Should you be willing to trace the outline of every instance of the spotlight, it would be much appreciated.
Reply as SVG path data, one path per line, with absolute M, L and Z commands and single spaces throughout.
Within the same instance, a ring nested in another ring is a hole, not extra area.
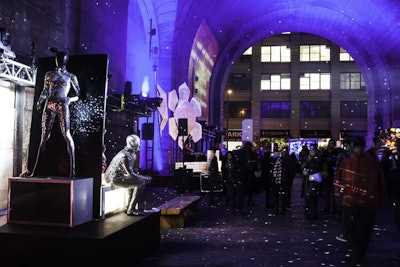
M 151 108 L 160 107 L 161 103 L 162 103 L 163 99 L 158 97 L 153 97 L 155 98 L 149 98 L 145 99 L 145 101 L 148 107 L 153 107 Z

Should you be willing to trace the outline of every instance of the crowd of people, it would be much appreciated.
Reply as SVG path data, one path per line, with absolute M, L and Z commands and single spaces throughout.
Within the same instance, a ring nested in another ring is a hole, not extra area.
M 294 178 L 299 169 L 299 163 L 297 157 L 293 154 L 289 155 L 287 148 L 280 150 L 276 157 L 269 149 L 261 149 L 251 142 L 245 142 L 240 149 L 229 151 L 222 158 L 222 166 L 221 170 L 226 194 L 226 205 L 228 210 L 233 210 L 244 215 L 248 214 L 248 207 L 254 207 L 256 204 L 252 196 L 261 189 L 265 191 L 265 206 L 269 208 L 273 207 L 276 214 L 284 214 L 291 205 L 291 189 Z
M 291 196 L 293 181 L 297 174 L 302 180 L 301 197 L 304 201 L 304 216 L 310 220 L 318 220 L 319 213 L 331 213 L 336 214 L 341 218 L 342 232 L 337 235 L 337 240 L 348 243 L 351 252 L 350 258 L 351 266 L 358 266 L 366 253 L 369 245 L 378 209 L 387 206 L 388 202 L 392 203 L 395 226 L 400 230 L 400 151 L 384 149 L 382 155 L 378 157 L 376 147 L 366 148 L 366 139 L 359 137 L 349 139 L 343 140 L 340 147 L 336 146 L 336 140 L 330 140 L 326 147 L 319 148 L 317 144 L 304 145 L 298 155 L 289 152 L 288 147 L 283 147 L 276 153 L 264 147 L 260 148 L 252 142 L 246 142 L 240 149 L 229 151 L 221 157 L 222 163 L 221 171 L 226 197 L 226 209 L 247 216 L 249 208 L 261 203 L 255 203 L 252 196 L 261 188 L 265 193 L 265 205 L 266 209 L 273 208 L 275 215 L 284 215 L 291 207 Z M 400 262 L 400 253 L 396 256 Z M 400 147 L 399 140 L 396 147 Z
M 274 208 L 275 214 L 285 214 L 286 210 L 291 207 L 291 195 L 293 180 L 300 169 L 300 164 L 297 156 L 293 153 L 289 154 L 288 148 L 283 148 L 275 155 L 268 149 L 261 149 L 255 144 L 251 142 L 245 142 L 240 149 L 229 151 L 221 158 L 222 162 L 222 166 L 221 171 L 224 184 L 224 192 L 226 192 L 226 206 L 228 210 L 234 210 L 246 216 L 248 207 L 254 207 L 256 204 L 252 196 L 261 189 L 265 192 L 265 206 L 268 208 Z
M 342 232 L 338 233 L 337 240 L 348 244 L 351 252 L 350 266 L 359 266 L 368 249 L 372 234 L 375 221 L 379 208 L 387 206 L 389 200 L 392 205 L 394 222 L 396 227 L 400 231 L 400 150 L 400 141 L 397 141 L 395 150 L 384 149 L 382 155 L 378 157 L 377 148 L 373 147 L 366 149 L 366 142 L 364 138 L 358 137 L 344 140 L 341 147 L 336 147 L 335 140 L 330 140 L 326 147 L 319 148 L 317 144 L 303 145 L 299 154 L 289 153 L 288 147 L 283 147 L 274 153 L 266 147 L 261 148 L 252 142 L 245 142 L 241 148 L 223 153 L 220 158 L 221 162 L 221 171 L 218 170 L 218 161 L 215 148 L 208 170 L 210 181 L 218 181 L 221 174 L 226 210 L 246 216 L 250 214 L 250 208 L 260 204 L 256 203 L 253 197 L 255 193 L 265 192 L 265 203 L 266 210 L 272 208 L 276 216 L 284 215 L 292 206 L 292 190 L 293 182 L 296 176 L 301 179 L 301 197 L 304 201 L 304 217 L 309 220 L 318 220 L 320 213 L 332 213 L 338 215 L 341 219 Z M 151 177 L 144 176 L 134 172 L 131 168 L 136 158 L 134 153 L 140 149 L 140 140 L 138 136 L 132 135 L 127 137 L 127 146 L 117 154 L 108 167 L 104 165 L 105 171 L 105 180 L 117 186 L 129 189 L 129 200 L 126 207 L 126 214 L 131 215 L 139 215 L 137 204 L 145 185 L 151 181 Z M 207 194 L 210 207 L 215 206 L 214 182 Z M 400 253 L 396 257 L 400 262 Z
M 220 154 L 221 166 L 219 171 L 216 153 L 217 148 L 213 148 L 214 154 L 209 165 L 208 172 L 210 181 L 220 182 L 217 178 L 221 176 L 226 208 L 229 211 L 246 216 L 250 214 L 250 208 L 260 204 L 256 203 L 253 197 L 255 193 L 265 192 L 265 204 L 266 210 L 272 208 L 276 216 L 283 215 L 292 207 L 292 190 L 293 182 L 296 176 L 301 179 L 301 197 L 304 201 L 304 217 L 309 220 L 318 220 L 320 213 L 332 213 L 338 215 L 341 220 L 342 232 L 338 233 L 337 240 L 348 244 L 351 252 L 350 261 L 350 266 L 359 266 L 368 249 L 372 234 L 375 221 L 379 208 L 387 206 L 389 200 L 392 205 L 394 222 L 396 227 L 400 231 L 400 150 L 400 141 L 397 141 L 395 150 L 383 149 L 383 153 L 378 158 L 377 147 L 366 148 L 365 138 L 357 137 L 350 139 L 343 140 L 340 147 L 336 147 L 336 141 L 330 140 L 326 147 L 321 148 L 315 143 L 309 146 L 305 143 L 297 156 L 294 152 L 290 153 L 288 147 L 283 147 L 274 152 L 265 147 L 259 147 L 253 142 L 245 142 L 241 148 Z M 151 177 L 140 175 L 131 169 L 135 160 L 135 153 L 140 147 L 139 137 L 132 135 L 127 137 L 127 145 L 111 162 L 109 166 L 104 166 L 105 172 L 105 180 L 112 183 L 116 186 L 129 189 L 129 200 L 126 207 L 126 214 L 131 215 L 140 215 L 137 207 L 138 201 L 145 185 L 151 181 Z M 215 206 L 215 195 L 212 188 L 216 188 L 216 184 L 212 183 L 211 189 L 207 194 L 210 207 Z M 400 262 L 400 252 L 396 257 Z M 125 173 L 120 172 L 124 170 L 130 170 Z

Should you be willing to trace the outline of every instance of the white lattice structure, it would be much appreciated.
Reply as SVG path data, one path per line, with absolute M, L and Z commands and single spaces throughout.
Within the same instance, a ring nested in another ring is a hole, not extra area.
M 26 65 L 19 63 L 4 56 L 0 56 L 0 79 L 1 79 L 23 86 L 34 86 L 35 82 L 35 71 L 32 71 L 32 68 Z

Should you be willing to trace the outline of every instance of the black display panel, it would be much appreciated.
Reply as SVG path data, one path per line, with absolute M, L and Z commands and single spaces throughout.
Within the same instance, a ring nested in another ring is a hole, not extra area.
M 71 133 L 75 143 L 76 171 L 76 177 L 93 177 L 94 181 L 94 192 L 93 196 L 94 210 L 94 215 L 99 215 L 102 157 L 105 128 L 105 111 L 107 90 L 108 72 L 108 55 L 104 54 L 95 54 L 93 55 L 70 55 L 67 66 L 67 70 L 77 76 L 81 92 L 79 100 L 70 104 L 71 120 Z M 56 118 L 50 137 L 46 143 L 45 151 L 39 155 L 39 159 L 37 168 L 35 172 L 35 177 L 68 177 L 70 173 L 69 168 L 69 159 L 67 149 L 67 145 L 60 130 L 58 118 Z M 43 89 L 45 72 L 56 69 L 55 61 L 55 57 L 46 57 L 38 59 L 38 65 L 33 106 L 31 130 L 28 161 L 28 170 L 32 171 L 37 157 L 41 136 L 41 121 L 42 113 L 36 110 L 36 104 Z M 70 94 L 75 92 L 71 89 Z

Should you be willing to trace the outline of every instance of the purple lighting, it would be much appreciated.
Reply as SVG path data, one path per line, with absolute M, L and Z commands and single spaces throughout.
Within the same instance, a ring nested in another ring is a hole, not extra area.
M 400 77 L 399 73 L 400 51 L 400 29 L 399 18 L 400 2 L 395 0 L 374 1 L 370 0 L 355 1 L 339 0 L 316 1 L 312 0 L 294 1 L 268 1 L 256 0 L 251 2 L 239 1 L 187 1 L 169 1 L 167 6 L 165 1 L 145 1 L 145 3 L 129 2 L 128 18 L 126 70 L 128 80 L 132 80 L 135 88 L 139 88 L 144 76 L 149 74 L 151 68 L 150 60 L 159 67 L 158 82 L 168 92 L 175 89 L 183 82 L 187 82 L 194 92 L 201 92 L 204 86 L 206 101 L 201 105 L 209 111 L 204 116 L 210 125 L 222 125 L 223 116 L 221 102 L 227 78 L 232 66 L 246 49 L 263 39 L 286 32 L 305 32 L 323 37 L 335 43 L 346 50 L 355 60 L 363 75 L 368 93 L 368 132 L 373 133 L 378 127 L 387 128 L 395 124 L 400 125 Z M 196 49 L 213 60 L 208 69 L 210 73 L 203 77 L 197 74 L 200 66 L 208 61 L 201 57 L 197 63 L 191 55 L 198 53 Z M 157 30 L 151 41 L 153 46 L 158 48 L 158 55 L 152 54 L 152 59 L 148 59 L 151 27 Z M 164 133 L 161 149 L 165 165 L 170 153 Z M 207 25 L 207 31 L 201 31 L 203 25 Z M 153 26 L 148 25 L 151 19 Z M 198 82 L 193 77 L 199 77 Z

